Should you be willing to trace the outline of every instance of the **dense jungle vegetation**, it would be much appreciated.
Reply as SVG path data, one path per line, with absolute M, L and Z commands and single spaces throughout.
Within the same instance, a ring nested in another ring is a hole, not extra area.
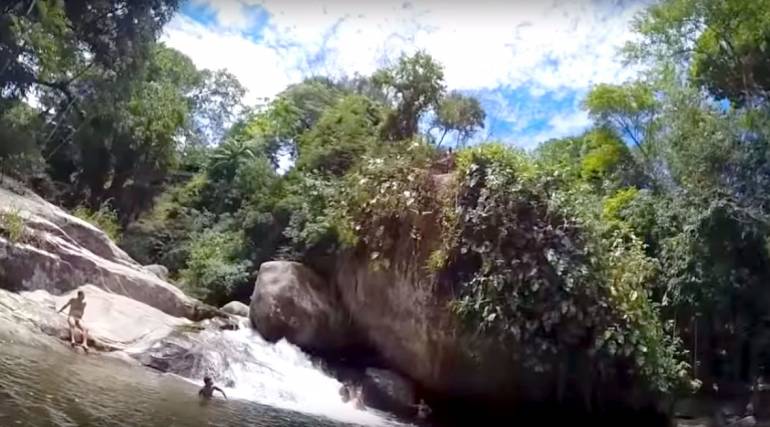
M 298 259 L 324 272 L 325 261 L 350 248 L 364 248 L 376 268 L 389 268 L 396 235 L 423 215 L 435 215 L 439 231 L 431 236 L 414 226 L 411 239 L 437 242 L 425 268 L 439 280 L 449 280 L 458 288 L 452 309 L 472 327 L 499 337 L 501 345 L 524 349 L 521 358 L 538 370 L 552 369 L 550 356 L 579 347 L 598 360 L 614 360 L 654 389 L 665 392 L 751 380 L 762 372 L 770 350 L 770 207 L 770 0 L 665 0 L 649 8 L 633 22 L 639 37 L 622 52 L 629 63 L 643 70 L 633 82 L 595 85 L 583 102 L 595 125 L 580 135 L 544 142 L 534 151 L 517 150 L 514 141 L 479 141 L 474 138 L 486 116 L 477 99 L 445 88 L 442 67 L 425 52 L 406 55 L 372 75 L 333 80 L 318 75 L 291 86 L 264 105 L 243 105 L 244 87 L 226 70 L 197 70 L 190 59 L 155 40 L 178 6 L 177 0 L 91 1 L 15 0 L 0 5 L 0 165 L 3 173 L 21 179 L 52 201 L 105 228 L 136 260 L 166 265 L 178 285 L 212 305 L 248 297 L 260 262 L 273 259 Z

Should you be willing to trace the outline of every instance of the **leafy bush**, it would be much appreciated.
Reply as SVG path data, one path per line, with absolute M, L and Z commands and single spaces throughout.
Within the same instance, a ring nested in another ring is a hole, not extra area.
M 106 235 L 116 242 L 120 241 L 122 232 L 122 228 L 120 225 L 116 211 L 111 208 L 107 204 L 103 204 L 99 209 L 95 211 L 81 205 L 81 206 L 76 207 L 71 214 L 85 221 L 86 221 L 105 232 Z
M 627 365 L 633 366 L 636 377 L 655 391 L 668 392 L 679 385 L 687 372 L 681 361 L 678 344 L 664 328 L 657 308 L 646 295 L 656 279 L 657 267 L 654 261 L 646 257 L 641 245 L 623 235 L 606 238 L 601 227 L 593 231 L 591 222 L 580 221 L 567 203 L 560 202 L 549 176 L 535 173 L 526 158 L 513 152 L 505 154 L 499 147 L 490 149 L 478 148 L 461 165 L 454 228 L 442 231 L 450 240 L 446 266 L 441 272 L 457 283 L 459 294 L 452 307 L 475 330 L 498 337 L 502 345 L 508 348 L 523 369 L 536 372 L 553 372 L 560 361 L 573 354 L 585 354 L 603 367 L 609 381 Z
M 189 245 L 189 256 L 186 267 L 180 272 L 181 281 L 187 290 L 194 296 L 207 303 L 219 306 L 229 302 L 232 293 L 236 286 L 248 281 L 249 276 L 248 271 L 250 263 L 239 260 L 238 253 L 243 246 L 241 234 L 234 232 L 207 230 L 193 237 Z
M 203 198 L 204 190 L 210 184 L 206 174 L 201 173 L 192 176 L 186 183 L 171 187 L 157 198 L 154 208 L 140 217 L 137 221 L 128 226 L 123 235 L 120 245 L 131 256 L 144 264 L 162 264 L 168 268 L 173 277 L 184 267 L 189 254 L 189 243 L 192 238 L 215 224 L 217 217 L 205 209 Z
M 10 210 L 8 211 L 0 212 L 0 235 L 12 243 L 21 242 L 25 241 L 26 231 L 24 221 L 19 210 Z
M 376 138 L 382 118 L 382 112 L 373 102 L 362 96 L 349 96 L 344 98 L 335 106 L 325 112 L 313 128 L 302 136 L 300 143 L 300 155 L 298 159 L 298 168 L 313 171 L 339 176 L 343 175 L 367 152 L 376 144 Z
M 360 245 L 366 248 L 375 266 L 389 267 L 398 237 L 403 225 L 415 223 L 409 219 L 437 212 L 440 207 L 436 196 L 438 191 L 429 171 L 432 149 L 426 151 L 424 144 L 417 142 L 411 142 L 402 150 L 398 149 L 373 155 L 364 159 L 359 168 L 347 176 L 337 203 L 338 217 L 341 218 L 340 233 L 343 244 L 349 247 Z M 419 227 L 412 227 L 406 231 L 416 242 L 425 237 Z
M 289 241 L 281 248 L 283 256 L 290 259 L 303 260 L 307 255 L 312 254 L 320 255 L 333 253 L 339 246 L 339 231 L 340 223 L 334 208 L 334 201 L 337 199 L 341 183 L 309 174 L 298 175 L 287 187 L 283 198 L 277 203 L 276 210 L 284 213 L 289 218 L 282 235 Z

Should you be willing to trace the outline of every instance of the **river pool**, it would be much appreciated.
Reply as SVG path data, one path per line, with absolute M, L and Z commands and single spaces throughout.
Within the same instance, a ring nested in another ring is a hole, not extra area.
M 357 425 L 327 418 L 274 407 L 243 399 L 202 401 L 197 396 L 197 385 L 174 375 L 162 374 L 103 355 L 95 354 L 87 356 L 66 349 L 43 349 L 5 342 L 0 342 L 0 426 L 149 426 L 165 427 L 188 426 L 336 426 Z

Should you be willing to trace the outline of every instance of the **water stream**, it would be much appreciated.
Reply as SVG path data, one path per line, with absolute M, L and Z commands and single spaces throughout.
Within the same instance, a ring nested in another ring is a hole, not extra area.
M 198 357 L 192 379 L 158 373 L 149 369 L 131 365 L 104 355 L 83 356 L 64 347 L 44 350 L 19 344 L 0 343 L 0 426 L 153 426 L 164 427 L 187 426 L 332 426 L 353 425 L 378 426 L 400 425 L 385 415 L 371 410 L 358 410 L 340 400 L 338 392 L 340 383 L 314 366 L 305 354 L 287 342 L 268 343 L 252 330 L 247 328 L 234 331 L 205 330 L 196 337 L 205 357 Z M 196 396 L 201 377 L 209 372 L 217 372 L 216 380 L 224 388 L 231 400 L 202 401 Z

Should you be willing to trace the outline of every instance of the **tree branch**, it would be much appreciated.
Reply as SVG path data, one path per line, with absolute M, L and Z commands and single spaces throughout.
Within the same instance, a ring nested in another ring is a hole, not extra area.
M 69 87 L 68 82 L 51 82 L 37 78 L 34 81 L 34 83 L 56 90 L 60 92 L 66 97 L 69 102 L 74 108 L 80 119 L 85 119 L 85 113 L 80 108 L 77 102 L 77 98 L 72 92 Z

